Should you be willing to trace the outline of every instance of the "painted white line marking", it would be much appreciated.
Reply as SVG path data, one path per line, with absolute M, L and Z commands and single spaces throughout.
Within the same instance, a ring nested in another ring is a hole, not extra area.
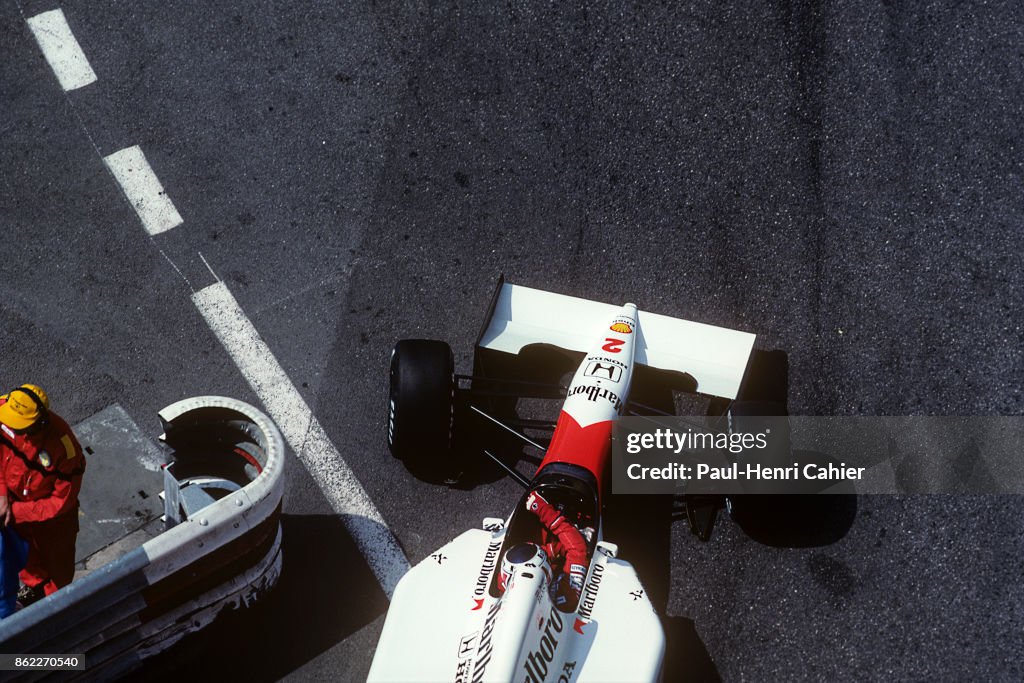
M 65 91 L 73 90 L 95 82 L 97 78 L 78 42 L 74 37 L 61 9 L 54 9 L 29 18 L 27 22 L 35 37 L 44 55 Z
M 104 161 L 122 188 L 125 195 L 139 216 L 145 228 L 150 235 L 156 235 L 180 225 L 183 221 L 146 159 L 140 147 L 133 146 L 114 153 L 104 158 Z
M 381 515 L 288 377 L 223 282 L 218 282 L 192 294 L 194 303 L 264 405 L 297 456 L 317 483 L 353 538 L 387 596 L 391 598 L 399 580 L 410 568 L 409 562 Z

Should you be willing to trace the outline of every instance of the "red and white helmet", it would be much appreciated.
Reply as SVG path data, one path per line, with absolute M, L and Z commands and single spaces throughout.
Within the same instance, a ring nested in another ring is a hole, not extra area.
M 503 593 L 510 588 L 516 576 L 527 571 L 534 570 L 543 573 L 549 582 L 551 578 L 551 568 L 547 554 L 541 546 L 531 542 L 523 542 L 512 546 L 506 552 L 503 558 L 499 575 L 499 590 Z

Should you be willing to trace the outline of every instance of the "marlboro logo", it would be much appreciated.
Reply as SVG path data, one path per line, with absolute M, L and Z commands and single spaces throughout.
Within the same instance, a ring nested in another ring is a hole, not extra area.
M 483 562 L 478 574 L 473 595 L 474 606 L 471 611 L 479 610 L 482 607 L 489 577 L 493 572 L 496 566 L 496 561 L 501 545 L 501 540 L 490 542 L 486 551 Z
M 560 640 L 560 635 L 564 628 L 564 623 L 557 609 L 552 607 L 544 629 L 536 650 L 529 651 L 523 665 L 527 676 L 523 680 L 527 683 L 540 683 L 546 680 L 549 672 L 549 666 L 553 662 Z
M 604 563 L 596 563 L 589 579 L 583 591 L 578 609 L 578 613 L 585 623 L 590 621 L 592 613 L 603 576 L 605 567 Z
M 611 403 L 616 411 L 621 412 L 622 402 L 620 398 L 612 391 L 595 386 L 589 386 L 585 385 L 576 387 L 567 392 L 567 398 L 581 394 L 585 395 L 589 401 L 595 402 L 599 399 L 604 399 Z
M 496 617 L 502 605 L 502 601 L 497 601 L 491 607 L 486 618 L 484 626 L 481 635 L 480 645 L 478 649 L 478 657 L 474 665 L 472 679 L 473 683 L 481 683 L 487 667 L 493 653 L 492 637 L 494 629 Z

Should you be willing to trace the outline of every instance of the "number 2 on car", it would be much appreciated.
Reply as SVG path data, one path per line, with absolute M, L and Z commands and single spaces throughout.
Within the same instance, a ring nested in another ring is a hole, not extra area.
M 605 338 L 605 345 L 600 348 L 605 351 L 611 353 L 620 353 L 622 348 L 619 348 L 625 344 L 624 340 L 613 338 Z

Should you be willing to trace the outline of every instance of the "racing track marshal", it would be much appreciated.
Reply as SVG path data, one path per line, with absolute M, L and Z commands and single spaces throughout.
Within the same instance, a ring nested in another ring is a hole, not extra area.
M 24 607 L 70 583 L 74 574 L 75 544 L 79 528 L 78 515 L 78 497 L 86 464 L 81 446 L 65 420 L 50 411 L 47 394 L 37 385 L 23 384 L 0 398 L 0 524 L 11 525 L 29 544 L 28 562 L 20 574 L 22 586 L 17 599 Z

